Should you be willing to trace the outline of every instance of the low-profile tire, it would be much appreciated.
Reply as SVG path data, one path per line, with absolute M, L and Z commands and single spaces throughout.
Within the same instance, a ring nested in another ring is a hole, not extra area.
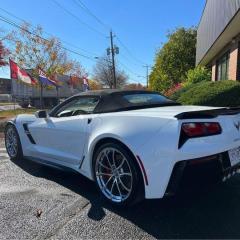
M 23 155 L 22 148 L 20 140 L 16 127 L 12 124 L 7 124 L 7 125 L 5 128 L 5 144 L 7 152 L 10 158 L 11 159 L 15 161 L 23 158 Z
M 132 205 L 142 200 L 142 186 L 141 176 L 138 168 L 135 161 L 129 152 L 125 147 L 118 143 L 108 142 L 100 146 L 96 151 L 93 158 L 93 169 L 95 181 L 100 191 L 106 200 L 115 206 L 120 207 L 127 207 Z

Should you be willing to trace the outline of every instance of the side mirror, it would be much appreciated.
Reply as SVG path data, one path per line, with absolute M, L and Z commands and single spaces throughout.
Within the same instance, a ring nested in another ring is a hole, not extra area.
M 40 110 L 36 112 L 35 115 L 37 118 L 48 118 L 48 114 L 47 111 L 43 110 Z

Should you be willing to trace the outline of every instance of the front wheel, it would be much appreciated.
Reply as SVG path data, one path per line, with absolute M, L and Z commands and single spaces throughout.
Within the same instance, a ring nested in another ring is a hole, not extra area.
M 118 144 L 114 143 L 105 143 L 97 150 L 94 156 L 94 170 L 95 180 L 101 192 L 106 199 L 111 203 L 116 206 L 125 206 L 130 205 L 140 199 L 139 194 L 141 186 L 140 176 L 139 171 L 137 167 L 128 150 L 122 146 Z
M 7 152 L 9 156 L 12 160 L 17 160 L 22 158 L 23 157 L 21 143 L 19 137 L 19 136 L 16 129 L 14 125 L 10 124 L 8 124 L 5 129 L 5 144 Z

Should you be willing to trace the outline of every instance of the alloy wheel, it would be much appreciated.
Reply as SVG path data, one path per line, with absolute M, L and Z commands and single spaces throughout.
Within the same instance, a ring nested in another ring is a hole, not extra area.
M 8 153 L 11 158 L 15 158 L 17 156 L 18 150 L 18 138 L 17 133 L 13 126 L 9 126 L 6 131 L 5 136 L 5 140 L 6 148 Z
M 132 191 L 133 186 L 133 175 L 128 161 L 126 157 L 118 149 L 111 147 L 106 147 L 100 151 L 96 159 L 95 171 L 96 175 L 97 182 L 102 192 L 107 198 L 116 203 L 120 203 L 126 200 L 130 195 Z

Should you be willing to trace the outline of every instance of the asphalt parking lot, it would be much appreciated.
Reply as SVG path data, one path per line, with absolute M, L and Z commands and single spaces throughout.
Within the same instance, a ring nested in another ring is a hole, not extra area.
M 95 238 L 128 239 L 179 238 L 240 238 L 240 229 L 239 225 L 240 213 L 240 176 L 236 176 L 227 182 L 207 189 L 201 189 L 198 193 L 184 194 L 175 198 L 160 200 L 151 200 L 145 201 L 127 210 L 117 210 L 108 205 L 99 195 L 94 184 L 82 176 L 71 173 L 67 173 L 44 167 L 26 160 L 12 162 L 7 156 L 4 146 L 3 139 L 0 139 L 0 239 L 67 239 L 86 238 L 91 239 Z M 36 215 L 40 211 L 40 218 Z

